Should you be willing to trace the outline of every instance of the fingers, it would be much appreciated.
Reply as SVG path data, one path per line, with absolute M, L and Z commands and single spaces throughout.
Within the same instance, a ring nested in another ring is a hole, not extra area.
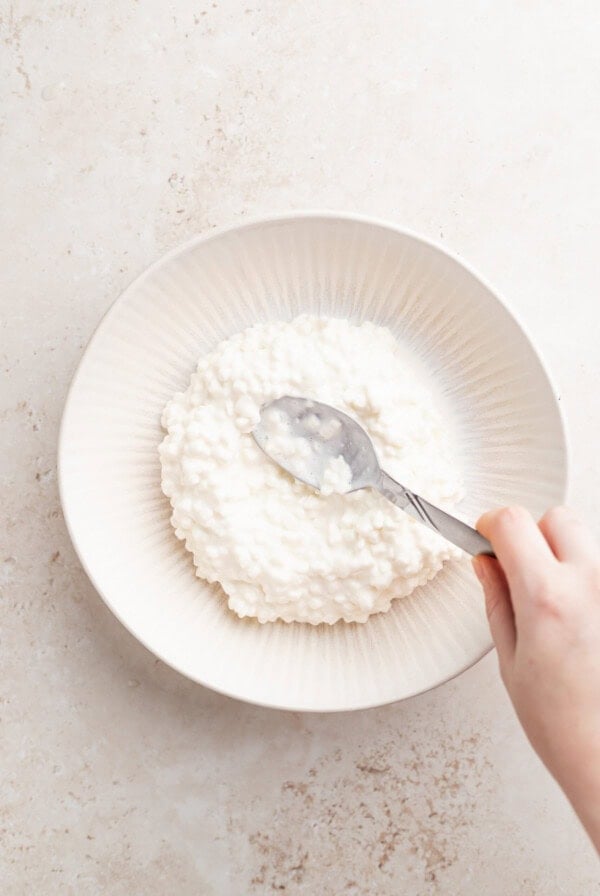
M 591 533 L 572 510 L 566 507 L 556 507 L 546 512 L 539 524 L 540 529 L 558 560 L 564 562 L 597 562 L 599 554 L 598 546 Z
M 497 560 L 481 555 L 473 559 L 473 568 L 484 590 L 486 610 L 492 636 L 497 649 L 501 669 L 507 668 L 514 656 L 516 641 L 516 631 L 515 622 L 508 585 L 506 578 Z
M 538 589 L 541 582 L 546 579 L 556 565 L 556 559 L 548 543 L 532 517 L 527 511 L 519 507 L 508 507 L 495 511 L 491 511 L 483 515 L 476 526 L 480 532 L 491 541 L 496 555 L 505 574 L 513 599 L 514 612 L 519 615 L 519 595 L 530 593 Z

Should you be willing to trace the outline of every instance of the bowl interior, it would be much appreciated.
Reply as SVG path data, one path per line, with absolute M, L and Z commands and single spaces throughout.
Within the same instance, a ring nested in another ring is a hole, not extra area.
M 67 524 L 82 562 L 103 598 L 128 629 L 159 657 L 184 674 L 212 688 L 249 701 L 288 708 L 312 710 L 348 709 L 385 703 L 425 690 L 469 666 L 491 646 L 480 592 L 467 560 L 447 566 L 432 582 L 363 625 L 309 626 L 279 623 L 264 625 L 234 617 L 220 592 L 195 577 L 192 559 L 170 530 L 170 507 L 160 488 L 160 413 L 173 392 L 186 388 L 199 357 L 219 341 L 254 323 L 310 313 L 371 321 L 389 327 L 429 379 L 454 422 L 462 455 L 467 497 L 459 510 L 468 521 L 493 504 L 521 503 L 537 514 L 564 498 L 566 467 L 564 435 L 558 407 L 541 363 L 518 324 L 484 284 L 452 257 L 418 238 L 374 222 L 332 216 L 302 215 L 256 223 L 196 240 L 162 259 L 131 285 L 106 315 L 87 349 L 73 383 L 64 414 L 59 455 L 61 492 Z

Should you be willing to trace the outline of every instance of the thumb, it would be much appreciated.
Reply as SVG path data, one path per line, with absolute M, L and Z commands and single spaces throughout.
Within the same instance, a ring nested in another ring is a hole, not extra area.
M 501 669 L 507 668 L 514 656 L 516 641 L 516 628 L 509 588 L 504 574 L 500 565 L 496 559 L 480 555 L 473 559 L 473 568 L 484 590 L 486 611 L 491 632 L 498 654 Z

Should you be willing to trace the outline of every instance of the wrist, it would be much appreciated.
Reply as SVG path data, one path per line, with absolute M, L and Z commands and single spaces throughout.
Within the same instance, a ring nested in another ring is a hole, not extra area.
M 554 776 L 564 792 L 599 853 L 600 853 L 600 754 L 582 756 L 575 764 L 553 771 Z

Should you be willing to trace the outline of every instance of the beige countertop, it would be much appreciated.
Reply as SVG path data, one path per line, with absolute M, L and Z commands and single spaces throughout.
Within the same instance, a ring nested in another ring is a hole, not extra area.
M 600 237 L 600 103 L 600 19 L 596 2 L 358 2 L 354 0 L 254 0 L 0 3 L 0 119 L 2 523 L 0 874 L 5 895 L 250 896 L 277 892 L 326 896 L 555 896 L 589 896 L 600 891 L 597 861 L 568 806 L 527 745 L 498 679 L 494 655 L 436 692 L 384 709 L 337 716 L 287 714 L 243 705 L 195 686 L 158 662 L 121 627 L 91 587 L 74 554 L 61 517 L 55 470 L 58 425 L 68 383 L 95 324 L 121 290 L 145 266 L 190 235 L 261 213 L 305 207 L 328 207 L 384 216 L 434 238 L 460 253 L 496 285 L 530 330 L 550 366 L 568 418 L 572 449 L 571 501 L 595 522 L 600 491 L 597 444 L 600 433 L 597 272 Z

